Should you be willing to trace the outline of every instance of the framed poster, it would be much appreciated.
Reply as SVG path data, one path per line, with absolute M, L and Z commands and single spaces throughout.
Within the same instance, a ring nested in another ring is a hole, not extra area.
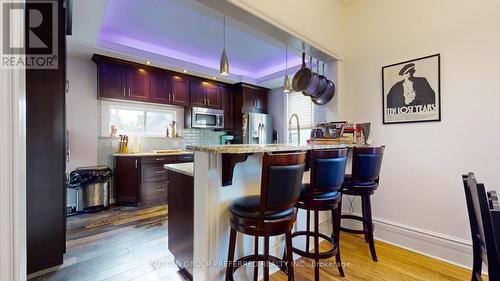
M 387 124 L 416 122 L 441 121 L 440 82 L 440 54 L 428 56 L 382 67 L 383 116 L 383 123 Z

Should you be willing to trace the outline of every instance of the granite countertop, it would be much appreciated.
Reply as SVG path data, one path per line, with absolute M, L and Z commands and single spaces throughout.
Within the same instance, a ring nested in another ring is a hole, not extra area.
M 194 176 L 194 163 L 192 162 L 188 162 L 190 163 L 185 163 L 169 164 L 165 164 L 164 167 L 165 169 L 184 174 L 190 176 Z
M 127 153 L 129 154 L 123 153 L 114 153 L 113 156 L 120 157 L 140 157 L 157 156 L 161 156 L 178 155 L 193 154 L 193 152 L 191 151 L 180 151 L 176 152 L 170 152 L 160 153 L 162 152 L 156 153 L 151 152 L 131 153 Z
M 186 146 L 188 150 L 204 152 L 212 153 L 231 154 L 256 153 L 274 152 L 287 151 L 294 151 L 303 150 L 301 151 L 316 149 L 327 149 L 340 148 L 351 147 L 345 144 L 327 145 L 319 145 L 315 144 L 305 145 L 278 144 L 268 144 L 264 145 L 252 144 L 238 144 L 236 145 L 224 145 L 202 146 Z

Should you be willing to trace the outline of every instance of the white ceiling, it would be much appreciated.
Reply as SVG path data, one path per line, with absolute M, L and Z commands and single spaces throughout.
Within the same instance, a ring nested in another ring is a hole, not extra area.
M 186 68 L 190 74 L 208 77 L 217 76 L 220 81 L 237 82 L 241 81 L 261 85 L 272 88 L 280 87 L 285 67 L 285 44 L 270 37 L 232 18 L 226 18 L 226 50 L 230 64 L 231 75 L 227 77 L 218 77 L 219 61 L 223 45 L 222 38 L 223 27 L 222 22 L 223 14 L 197 1 L 191 0 L 150 0 L 146 1 L 130 0 L 74 0 L 74 10 L 73 35 L 68 40 L 68 50 L 70 55 L 80 55 L 89 56 L 94 53 L 109 55 L 142 63 L 148 59 L 156 66 L 179 71 Z M 291 77 L 300 66 L 300 58 L 296 50 L 289 50 L 288 57 L 289 74 Z

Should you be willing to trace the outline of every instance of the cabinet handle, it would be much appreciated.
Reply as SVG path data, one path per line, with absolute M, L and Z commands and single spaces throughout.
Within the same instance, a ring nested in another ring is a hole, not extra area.
M 168 96 L 168 100 L 171 101 L 172 101 L 171 97 L 171 93 L 169 93 Z
M 158 174 L 162 174 L 166 172 L 163 170 L 157 170 L 156 173 Z
M 175 93 L 173 93 L 172 96 L 172 101 L 175 101 Z
M 136 158 L 135 163 L 135 167 L 137 170 L 138 166 L 138 161 Z
M 132 89 L 128 88 L 128 95 L 130 98 L 131 94 L 131 90 Z
M 158 189 L 155 191 L 160 192 L 165 191 L 165 189 Z
M 163 161 L 166 159 L 164 158 L 156 158 L 155 161 Z
M 125 98 L 126 94 L 126 91 L 124 86 L 123 91 L 123 95 Z

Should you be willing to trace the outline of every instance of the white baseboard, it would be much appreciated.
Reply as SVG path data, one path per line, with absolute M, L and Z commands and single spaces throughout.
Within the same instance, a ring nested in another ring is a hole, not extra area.
M 397 223 L 377 218 L 373 218 L 375 239 L 381 241 L 427 256 L 467 269 L 471 269 L 472 263 L 472 246 L 470 242 L 436 233 Z M 348 227 L 356 227 L 360 228 L 359 224 L 349 220 L 345 220 L 342 225 Z

